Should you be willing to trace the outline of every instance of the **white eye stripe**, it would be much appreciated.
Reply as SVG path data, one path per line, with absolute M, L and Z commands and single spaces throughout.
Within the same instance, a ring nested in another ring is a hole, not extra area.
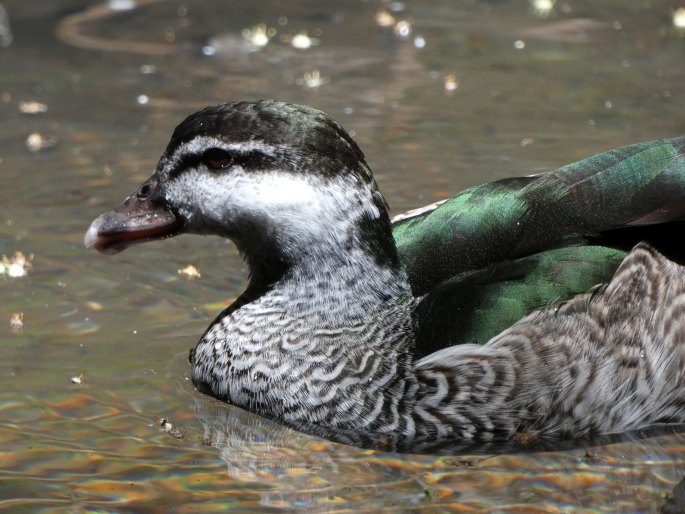
M 259 152 L 270 157 L 275 157 L 282 152 L 282 147 L 266 144 L 260 141 L 231 142 L 227 142 L 219 138 L 208 136 L 199 136 L 179 146 L 171 156 L 171 160 L 175 162 L 181 159 L 186 155 L 202 155 L 204 151 L 210 148 L 217 148 L 240 154 L 243 153 Z

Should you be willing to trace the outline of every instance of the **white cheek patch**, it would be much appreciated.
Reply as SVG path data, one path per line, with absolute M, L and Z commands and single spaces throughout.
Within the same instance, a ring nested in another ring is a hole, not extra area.
M 265 173 L 257 176 L 241 190 L 248 205 L 256 206 L 260 205 L 270 210 L 290 209 L 306 207 L 310 209 L 319 209 L 321 197 L 327 192 L 322 184 L 318 187 L 304 177 L 285 173 Z
M 240 199 L 236 201 L 241 211 L 252 213 L 253 217 L 265 225 L 270 226 L 270 230 L 292 243 L 303 238 L 320 237 L 328 228 L 330 224 L 331 211 L 335 206 L 328 195 L 328 191 L 324 185 L 313 183 L 318 181 L 308 177 L 279 172 L 259 174 L 249 181 L 245 181 L 237 188 Z
M 341 219 L 346 219 L 350 222 L 363 213 L 374 219 L 380 218 L 380 212 L 372 200 L 371 192 L 364 186 L 359 184 L 356 178 L 352 175 L 333 178 L 324 178 L 314 175 L 300 175 L 278 172 L 260 174 L 253 179 L 241 193 L 244 201 L 244 208 L 260 210 L 267 216 L 280 217 L 286 222 L 305 224 L 311 228 L 324 224 L 339 223 Z
M 333 178 L 308 174 L 296 174 L 281 170 L 248 172 L 238 166 L 221 172 L 208 173 L 202 170 L 188 170 L 170 183 L 167 195 L 169 200 L 188 221 L 188 228 L 190 232 L 223 234 L 221 228 L 226 228 L 225 233 L 234 233 L 242 223 L 255 223 L 290 241 L 310 241 L 336 233 L 344 234 L 361 213 L 375 220 L 381 215 L 373 202 L 371 191 L 351 175 Z

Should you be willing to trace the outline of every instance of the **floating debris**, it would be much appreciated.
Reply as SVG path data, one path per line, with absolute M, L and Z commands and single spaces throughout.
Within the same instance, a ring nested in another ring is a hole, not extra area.
M 305 72 L 301 78 L 296 79 L 296 84 L 312 89 L 316 89 L 325 84 L 330 82 L 330 78 L 328 77 L 321 76 L 320 71 L 315 69 L 310 72 Z
M 104 308 L 102 304 L 98 302 L 92 301 L 88 301 L 87 303 L 86 301 L 86 306 L 91 310 L 97 312 L 102 311 Z
M 294 48 L 301 49 L 308 49 L 313 46 L 318 44 L 318 40 L 307 35 L 308 34 L 304 31 L 296 35 L 291 39 L 290 43 Z
M 533 144 L 536 141 L 532 138 L 525 138 L 520 141 L 520 145 L 523 149 L 524 148 Z
M 6 275 L 12 278 L 19 278 L 27 275 L 32 266 L 31 261 L 33 258 L 32 254 L 28 259 L 21 251 L 16 251 L 13 257 L 9 258 L 4 254 L 0 260 L 0 275 Z
M 175 438 L 180 439 L 184 438 L 184 434 L 181 430 L 177 428 L 173 422 L 166 418 L 162 418 L 160 421 L 160 428 L 165 432 Z
M 385 27 L 392 27 L 396 24 L 397 20 L 389 11 L 385 9 L 380 9 L 382 10 L 377 11 L 375 15 L 375 21 L 378 26 Z
M 25 142 L 26 146 L 28 150 L 34 153 L 53 147 L 57 142 L 57 138 L 50 136 L 45 135 L 37 132 L 34 132 L 28 136 Z
M 680 7 L 673 12 L 673 24 L 675 28 L 679 29 L 685 30 L 685 7 Z
M 48 108 L 46 104 L 35 101 L 20 101 L 18 104 L 19 111 L 26 114 L 35 114 L 47 112 Z
M 444 87 L 446 91 L 451 92 L 452 92 L 458 89 L 459 83 L 458 79 L 455 75 L 451 74 L 448 75 L 443 78 L 444 82 Z
M 402 20 L 397 22 L 393 28 L 393 30 L 396 36 L 401 39 L 408 39 L 412 32 L 412 22 L 409 20 Z
M 535 16 L 541 18 L 547 18 L 551 14 L 555 14 L 554 7 L 556 0 L 529 0 L 530 6 L 530 12 Z
M 9 322 L 10 327 L 10 331 L 15 334 L 20 334 L 23 330 L 23 312 L 16 312 L 11 314 Z
M 266 46 L 269 42 L 277 33 L 276 29 L 267 27 L 267 25 L 262 23 L 249 28 L 243 29 L 241 33 L 244 39 L 250 43 L 254 50 L 258 50 Z
M 374 19 L 377 25 L 386 28 L 392 28 L 394 35 L 400 39 L 406 40 L 410 38 L 413 30 L 414 21 L 410 19 L 405 19 L 399 20 L 388 9 L 381 9 L 376 12 Z M 421 48 L 425 47 L 425 38 L 421 36 L 417 36 L 414 40 L 414 46 L 417 48 Z M 396 2 L 390 6 L 397 12 L 404 10 L 404 5 Z
M 71 377 L 70 381 L 75 384 L 82 384 L 83 380 L 85 376 L 85 372 L 83 370 L 79 376 L 77 376 Z
M 191 279 L 200 278 L 201 274 L 197 268 L 194 265 L 190 264 L 185 267 L 186 268 L 179 269 L 177 270 L 178 274 L 180 274 L 185 275 L 187 278 Z

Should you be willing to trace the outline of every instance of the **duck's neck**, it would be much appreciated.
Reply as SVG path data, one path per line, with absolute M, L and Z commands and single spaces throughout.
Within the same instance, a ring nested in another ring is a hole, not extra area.
M 384 305 L 400 303 L 411 293 L 392 235 L 390 221 L 382 199 L 374 188 L 349 187 L 350 176 L 337 179 L 347 187 L 327 185 L 325 199 L 320 199 L 313 193 L 309 193 L 312 198 L 306 210 L 299 207 L 295 209 L 288 203 L 273 208 L 267 213 L 255 215 L 256 220 L 234 238 L 250 269 L 250 285 L 232 310 L 259 299 L 284 298 L 284 304 L 295 317 L 297 312 L 305 312 L 319 320 L 328 319 L 333 323 L 345 323 L 356 318 L 365 319 L 368 312 L 376 310 Z M 250 229 L 258 225 L 259 231 Z
M 411 318 L 414 301 L 403 270 L 398 266 L 385 266 L 382 259 L 360 247 L 348 248 L 348 252 L 324 253 L 313 244 L 308 260 L 286 266 L 281 276 L 267 286 L 259 272 L 253 275 L 252 285 L 237 306 L 218 318 L 205 334 L 196 349 L 193 360 L 193 381 L 199 389 L 255 412 L 301 427 L 316 424 L 345 428 L 361 428 L 379 426 L 400 426 L 408 423 L 400 405 L 414 383 L 410 370 L 414 330 Z
M 308 319 L 311 324 L 335 326 L 362 323 L 368 319 L 369 314 L 388 307 L 405 303 L 412 296 L 404 270 L 398 265 L 391 266 L 379 261 L 365 250 L 357 248 L 349 248 L 335 252 L 320 252 L 316 245 L 312 245 L 305 261 L 268 267 L 268 274 L 260 270 L 252 271 L 250 284 L 245 293 L 243 304 L 254 302 L 280 304 L 289 317 Z

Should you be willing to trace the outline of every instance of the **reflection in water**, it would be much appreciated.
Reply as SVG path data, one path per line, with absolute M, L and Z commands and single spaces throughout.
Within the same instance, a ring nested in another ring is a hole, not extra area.
M 144 7 L 149 4 L 158 3 L 166 0 L 137 0 L 133 2 L 122 2 L 127 8 L 116 8 L 117 2 L 105 2 L 91 6 L 81 12 L 63 18 L 56 27 L 56 36 L 66 43 L 81 48 L 107 52 L 116 51 L 131 52 L 146 55 L 167 55 L 177 53 L 179 49 L 169 42 L 165 43 L 153 43 L 123 39 L 104 38 L 85 32 L 83 27 L 89 22 L 104 22 L 120 13 Z
M 230 441 L 251 442 L 284 441 L 296 442 L 312 441 L 311 437 L 320 438 L 317 444 L 330 444 L 332 448 L 341 445 L 358 448 L 361 452 L 366 450 L 421 455 L 486 455 L 583 450 L 593 447 L 626 444 L 644 445 L 646 440 L 669 436 L 685 440 L 685 425 L 658 425 L 645 429 L 624 433 L 595 435 L 580 439 L 573 439 L 537 436 L 533 439 L 516 438 L 512 440 L 504 441 L 461 444 L 457 441 L 432 438 L 424 441 L 414 439 L 410 441 L 391 437 L 387 434 L 375 434 L 366 432 L 343 431 L 319 426 L 301 427 L 300 431 L 288 427 L 277 421 L 270 420 L 196 392 L 193 396 L 195 411 L 205 428 L 205 436 L 208 443 L 220 447 Z
M 406 505 L 425 503 L 427 498 L 423 481 L 415 474 L 417 460 L 394 454 L 382 454 L 312 438 L 237 408 L 232 408 L 205 396 L 195 400 L 196 412 L 204 427 L 204 441 L 218 449 L 231 477 L 242 482 L 260 484 L 266 489 L 260 493 L 262 506 L 287 507 L 315 511 L 327 506 L 332 509 L 344 499 L 345 508 L 350 508 L 357 504 L 366 508 L 387 506 L 377 493 L 379 487 L 396 488 L 399 494 L 397 500 Z M 425 458 L 428 464 L 433 458 Z
M 290 506 L 305 509 L 312 508 L 329 498 L 339 497 L 341 492 L 336 490 L 336 477 L 340 472 L 340 459 L 351 459 L 364 453 L 353 448 L 340 446 L 322 441 L 317 441 L 272 422 L 267 421 L 240 409 L 230 409 L 210 399 L 198 398 L 195 403 L 197 414 L 203 424 L 205 442 L 218 449 L 227 465 L 229 475 L 237 481 L 264 485 L 265 490 L 260 493 L 262 505 L 274 507 Z M 357 471 L 368 478 L 370 483 L 377 484 L 367 466 L 362 465 Z
M 547 448 L 482 450 L 435 457 L 376 452 L 315 439 L 208 397 L 194 395 L 196 413 L 204 428 L 203 441 L 219 450 L 232 479 L 265 487 L 259 494 L 263 506 L 286 507 L 315 511 L 327 506 L 332 509 L 343 496 L 348 509 L 371 500 L 377 487 L 391 491 L 395 488 L 403 504 L 461 505 L 479 508 L 505 506 L 511 502 L 510 492 L 519 489 L 526 482 L 525 504 L 538 507 L 564 504 L 595 506 L 617 499 L 616 512 L 629 507 L 629 498 L 642 495 L 660 502 L 663 497 L 659 492 L 681 478 L 682 470 L 680 463 L 685 448 L 685 433 L 675 433 L 673 426 L 650 434 L 641 433 L 566 444 L 566 448 Z

